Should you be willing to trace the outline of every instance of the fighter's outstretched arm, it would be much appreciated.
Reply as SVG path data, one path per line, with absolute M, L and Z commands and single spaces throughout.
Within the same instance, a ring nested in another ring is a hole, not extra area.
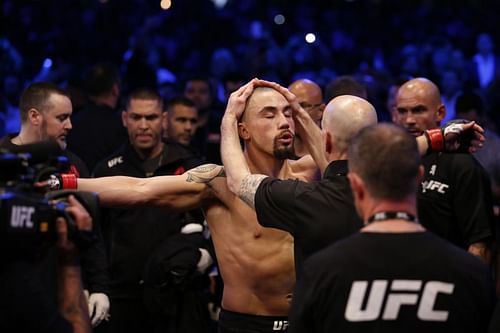
M 187 171 L 184 174 L 176 176 L 160 176 L 148 178 L 137 178 L 121 176 L 106 177 L 90 179 L 78 179 L 78 189 L 80 190 L 96 192 L 99 196 L 102 206 L 137 206 L 150 205 L 159 206 L 173 210 L 186 210 L 199 207 L 203 204 L 204 200 L 212 196 L 212 191 L 208 185 L 211 180 L 223 174 L 223 167 L 212 164 L 206 164 Z

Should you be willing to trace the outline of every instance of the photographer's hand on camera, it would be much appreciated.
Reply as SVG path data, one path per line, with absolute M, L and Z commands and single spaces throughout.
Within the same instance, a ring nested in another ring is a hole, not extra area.
M 62 216 L 56 219 L 57 243 L 56 245 L 58 253 L 58 289 L 59 309 L 63 317 L 73 325 L 74 332 L 91 332 L 87 303 L 83 293 L 81 277 L 81 272 L 79 264 L 79 251 L 77 247 L 68 237 L 67 221 Z M 68 205 L 65 209 L 68 214 L 73 218 L 74 222 L 79 230 L 90 231 L 92 228 L 92 219 L 89 214 L 73 195 L 68 196 Z
M 69 264 L 74 263 L 78 264 L 78 250 L 76 246 L 72 241 L 68 239 L 68 231 L 67 222 L 63 217 L 59 217 L 56 221 L 56 228 L 58 237 L 57 246 L 59 254 L 60 262 L 64 264 Z M 79 230 L 88 231 L 92 231 L 92 218 L 82 205 L 74 196 L 70 195 L 68 198 L 68 205 L 65 210 L 73 219 L 76 225 Z

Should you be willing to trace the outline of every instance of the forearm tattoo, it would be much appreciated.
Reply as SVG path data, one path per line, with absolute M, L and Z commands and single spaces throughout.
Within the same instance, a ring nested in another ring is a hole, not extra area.
M 259 185 L 264 179 L 268 177 L 268 176 L 257 174 L 250 174 L 245 176 L 242 181 L 240 186 L 239 193 L 238 193 L 241 200 L 243 201 L 252 208 L 255 209 L 255 194 Z
M 188 176 L 186 180 L 188 182 L 203 183 L 207 183 L 217 177 L 226 177 L 223 166 L 218 165 L 214 164 L 205 164 L 192 169 L 186 172 Z

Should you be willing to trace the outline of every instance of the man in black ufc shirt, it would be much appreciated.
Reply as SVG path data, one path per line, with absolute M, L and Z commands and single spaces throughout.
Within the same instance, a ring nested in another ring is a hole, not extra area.
M 425 174 L 418 195 L 418 212 L 423 224 L 427 229 L 448 240 L 454 244 L 468 251 L 485 259 L 487 243 L 493 235 L 492 229 L 493 223 L 493 206 L 489 180 L 485 171 L 472 155 L 467 153 L 458 153 L 434 152 L 423 157 L 422 162 L 425 168 Z M 412 135 L 419 136 L 426 130 L 434 131 L 444 117 L 446 112 L 444 105 L 441 100 L 439 89 L 433 82 L 423 78 L 416 78 L 405 83 L 399 88 L 396 98 L 396 108 L 393 112 L 393 121 L 404 128 Z
M 290 332 L 485 332 L 492 311 L 494 292 L 490 274 L 486 266 L 480 260 L 425 230 L 417 219 L 416 194 L 418 183 L 423 173 L 415 140 L 401 129 L 389 124 L 383 124 L 363 129 L 353 141 L 349 149 L 349 179 L 353 193 L 356 207 L 365 224 L 361 231 L 317 253 L 305 262 L 302 279 L 298 282 L 290 315 Z

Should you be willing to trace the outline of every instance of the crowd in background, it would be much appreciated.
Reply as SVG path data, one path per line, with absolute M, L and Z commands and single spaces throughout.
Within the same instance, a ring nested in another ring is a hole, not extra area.
M 388 89 L 393 82 L 413 76 L 427 77 L 438 83 L 446 99 L 452 99 L 463 89 L 480 89 L 490 116 L 498 128 L 500 95 L 496 90 L 498 66 L 493 66 L 494 74 L 485 81 L 478 80 L 474 70 L 474 60 L 480 50 L 494 54 L 499 37 L 495 29 L 495 15 L 500 5 L 492 1 L 320 1 L 229 1 L 220 9 L 210 0 L 193 0 L 173 1 L 169 10 L 162 10 L 159 1 L 145 1 L 83 0 L 74 2 L 36 1 L 19 2 L 8 0 L 2 3 L 4 35 L 1 39 L 1 110 L 4 114 L 17 105 L 19 94 L 29 82 L 44 80 L 55 82 L 67 87 L 76 94 L 81 90 L 82 69 L 94 63 L 104 61 L 114 63 L 121 70 L 123 91 L 127 92 L 136 87 L 147 86 L 161 89 L 166 99 L 182 90 L 184 81 L 189 77 L 203 75 L 211 78 L 217 89 L 225 81 L 257 77 L 288 84 L 299 78 L 309 78 L 324 87 L 337 76 L 351 74 L 367 86 L 370 100 L 376 107 L 382 119 L 388 118 L 385 102 Z M 315 41 L 309 44 L 304 37 L 309 33 L 314 33 Z M 219 89 L 217 96 L 224 103 L 224 93 Z
M 486 129 L 487 145 L 477 156 L 491 177 L 497 208 L 500 201 L 500 60 L 500 37 L 495 26 L 500 4 L 493 1 L 430 1 L 362 0 L 302 1 L 228 0 L 172 0 L 170 9 L 161 9 L 159 1 L 130 0 L 26 1 L 3 0 L 2 5 L 3 33 L 0 37 L 0 137 L 20 132 L 19 99 L 22 91 L 35 81 L 51 82 L 67 91 L 72 103 L 71 129 L 67 125 L 68 149 L 80 156 L 94 176 L 115 174 L 108 170 L 121 163 L 131 169 L 140 166 L 141 172 L 126 170 L 112 171 L 119 175 L 142 177 L 167 174 L 180 174 L 203 161 L 221 164 L 219 152 L 221 118 L 230 94 L 253 77 L 274 81 L 286 86 L 299 79 L 308 79 L 321 86 L 325 104 L 345 86 L 351 94 L 359 88 L 359 95 L 374 104 L 380 121 L 391 121 L 396 91 L 407 80 L 417 77 L 427 77 L 439 86 L 447 114 L 443 122 L 461 116 L 476 120 Z M 133 122 L 142 117 L 131 101 L 135 99 L 156 101 L 155 145 L 162 152 L 149 163 L 147 157 L 133 153 L 134 149 L 140 151 L 140 139 L 134 142 Z M 133 273 L 142 274 L 143 258 L 150 257 L 151 249 L 166 234 L 184 234 L 184 224 L 158 233 L 158 216 L 151 216 L 152 227 L 144 231 L 143 244 L 139 244 Z M 201 265 L 196 257 L 198 271 L 211 277 L 199 289 L 205 291 L 210 288 L 210 303 L 218 304 L 221 285 L 216 268 L 205 271 L 212 262 Z M 119 211 L 113 219 L 145 222 L 145 212 L 133 209 L 137 216 Z M 111 279 L 111 303 L 119 310 L 123 290 L 113 290 L 115 281 Z M 95 166 L 123 143 L 124 152 Z M 138 239 L 138 233 L 129 231 L 124 239 Z M 191 161 L 177 165 L 177 160 L 167 160 L 173 156 Z M 161 122 L 164 110 L 169 111 L 167 125 Z M 111 247 L 110 235 L 104 230 L 105 243 Z M 183 122 L 183 130 L 174 129 L 176 122 Z M 320 102 L 308 106 L 313 110 L 324 103 Z M 127 125 L 130 147 L 122 123 Z M 113 316 L 128 318 L 127 311 Z M 208 253 L 210 246 L 203 243 L 203 251 Z M 197 216 L 196 223 L 203 224 L 203 218 Z M 185 116 L 174 119 L 176 112 Z M 127 251 L 133 247 L 123 242 Z M 122 262 L 131 262 L 126 255 Z M 182 223 L 193 217 L 183 217 Z

